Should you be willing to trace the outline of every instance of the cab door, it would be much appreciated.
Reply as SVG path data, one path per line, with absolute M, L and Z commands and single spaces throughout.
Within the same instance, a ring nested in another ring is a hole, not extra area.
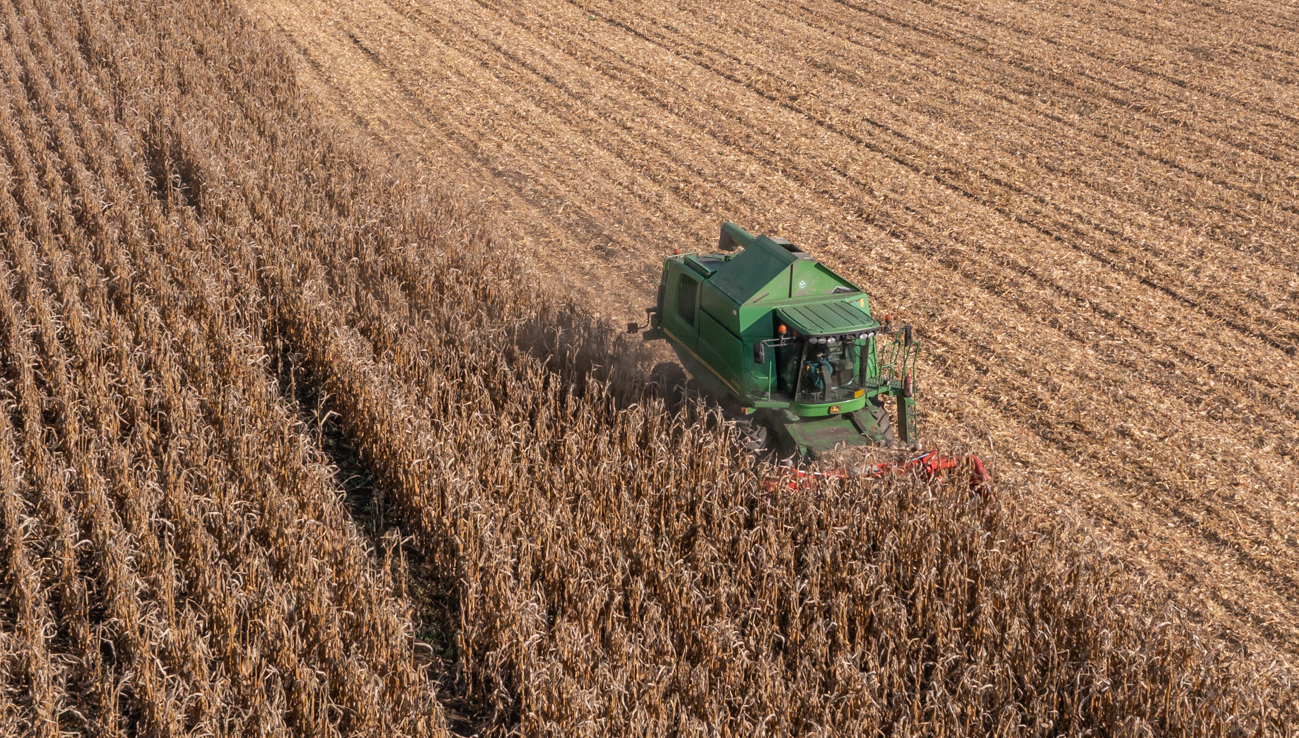
M 702 281 L 691 272 L 677 269 L 669 273 L 666 288 L 666 304 L 661 320 L 664 331 L 670 334 L 672 338 L 693 352 L 697 349 L 699 322 L 699 300 Z

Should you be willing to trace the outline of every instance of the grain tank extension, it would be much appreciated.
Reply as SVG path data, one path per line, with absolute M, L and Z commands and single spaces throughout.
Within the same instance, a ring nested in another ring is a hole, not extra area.
M 782 455 L 796 453 L 808 459 L 842 445 L 916 445 L 914 370 L 918 348 L 909 326 L 873 319 L 866 293 L 785 239 L 753 234 L 728 221 L 722 228 L 718 254 L 677 254 L 665 260 L 656 305 L 647 309 L 649 321 L 644 340 L 666 339 L 697 384 L 720 399 L 739 419 L 748 447 L 757 450 L 773 444 Z M 631 323 L 629 332 L 641 327 Z

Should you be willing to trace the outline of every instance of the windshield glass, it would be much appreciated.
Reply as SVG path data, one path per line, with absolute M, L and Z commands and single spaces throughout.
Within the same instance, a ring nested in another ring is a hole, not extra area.
M 799 366 L 796 401 L 808 403 L 837 402 L 852 399 L 860 386 L 858 381 L 861 350 L 854 342 L 847 343 L 839 342 L 828 344 L 805 342 L 802 360 Z

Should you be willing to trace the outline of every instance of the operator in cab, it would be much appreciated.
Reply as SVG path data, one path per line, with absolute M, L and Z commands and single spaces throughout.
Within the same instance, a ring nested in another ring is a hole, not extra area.
M 814 392 L 820 393 L 823 399 L 828 401 L 831 377 L 834 371 L 834 367 L 826 357 L 826 351 L 824 345 L 818 344 L 812 349 L 812 357 L 805 363 L 806 381 L 810 384 L 806 385 Z

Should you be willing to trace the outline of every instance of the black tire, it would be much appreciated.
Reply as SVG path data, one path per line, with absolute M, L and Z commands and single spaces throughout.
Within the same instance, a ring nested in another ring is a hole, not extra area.
M 877 405 L 872 411 L 872 415 L 876 422 L 879 432 L 879 442 L 881 446 L 888 447 L 892 447 L 896 445 L 897 439 L 893 419 L 891 415 L 885 407 L 881 405 Z
M 770 439 L 770 431 L 767 425 L 757 418 L 747 418 L 736 423 L 741 443 L 746 450 L 752 453 L 761 453 L 766 450 Z
M 661 362 L 652 369 L 650 375 L 650 383 L 660 386 L 664 394 L 668 394 L 682 391 L 686 388 L 687 378 L 685 371 L 679 364 L 672 362 Z

